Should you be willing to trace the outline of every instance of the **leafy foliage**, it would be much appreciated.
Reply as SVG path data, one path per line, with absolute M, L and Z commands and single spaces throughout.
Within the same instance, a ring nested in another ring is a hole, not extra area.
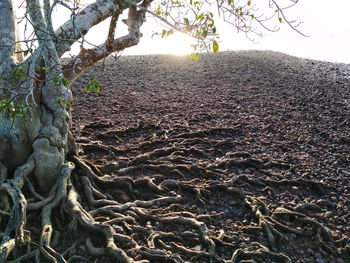
M 73 105 L 72 104 L 71 102 L 67 100 L 63 100 L 62 97 L 59 97 L 54 103 L 54 105 L 59 105 L 63 108 L 67 108 L 65 107 L 69 108 Z
M 25 117 L 25 105 L 21 102 L 15 102 L 11 100 L 7 97 L 6 97 L 0 100 L 0 112 L 1 112 L 10 118 L 10 119 L 15 120 L 17 116 L 21 117 Z
M 28 56 L 29 52 L 31 55 L 33 53 L 33 49 L 31 48 L 28 49 L 24 51 L 23 50 L 23 54 L 25 57 Z
M 61 76 L 57 76 L 53 78 L 52 83 L 53 81 L 53 86 L 56 87 L 56 86 L 61 84 L 66 87 L 68 86 L 69 82 L 65 77 Z
M 20 66 L 13 69 L 11 73 L 10 80 L 13 82 L 20 81 L 26 78 L 28 74 L 27 70 L 27 66 L 25 65 L 21 66 Z
M 86 88 L 86 93 L 89 94 L 90 94 L 92 90 L 96 93 L 95 94 L 99 93 L 100 89 L 99 86 L 99 82 L 96 80 L 90 80 Z

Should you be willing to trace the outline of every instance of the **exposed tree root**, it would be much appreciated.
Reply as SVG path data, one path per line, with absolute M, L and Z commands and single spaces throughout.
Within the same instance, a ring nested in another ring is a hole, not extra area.
M 310 240 L 331 256 L 336 257 L 347 253 L 344 242 L 334 242 L 330 231 L 317 220 L 298 211 L 279 206 L 272 208 L 274 203 L 268 203 L 256 194 L 243 190 L 248 186 L 261 195 L 267 188 L 277 193 L 279 187 L 301 186 L 316 190 L 328 191 L 323 184 L 299 178 L 291 180 L 283 179 L 259 178 L 245 174 L 232 175 L 242 168 L 248 168 L 263 174 L 272 170 L 289 171 L 292 165 L 278 161 L 263 161 L 246 152 L 232 150 L 232 142 L 229 137 L 240 135 L 239 129 L 214 128 L 205 131 L 168 134 L 161 139 L 148 139 L 126 150 L 99 143 L 82 143 L 83 154 L 98 153 L 102 159 L 106 156 L 112 156 L 116 161 L 102 165 L 93 164 L 94 159 L 88 161 L 84 155 L 71 157 L 72 162 L 62 166 L 56 182 L 47 195 L 42 194 L 30 176 L 35 164 L 31 159 L 23 166 L 16 170 L 14 178 L 3 183 L 0 188 L 1 202 L 7 201 L 1 208 L 1 223 L 6 222 L 7 226 L 3 233 L 0 248 L 2 263 L 9 257 L 9 262 L 140 262 L 220 262 L 224 263 L 253 262 L 292 262 L 285 248 L 293 242 L 295 237 Z M 257 236 L 244 248 L 240 247 L 241 239 L 236 240 L 231 236 L 234 231 L 243 236 L 253 233 Z M 139 127 L 131 130 L 109 132 L 108 136 L 126 137 L 128 133 L 142 133 L 143 129 Z M 223 210 L 216 210 L 217 206 L 223 206 Z M 226 232 L 222 226 L 232 230 Z M 149 130 L 159 129 L 150 126 Z M 232 219 L 239 220 L 235 224 Z M 26 226 L 26 217 L 29 222 Z

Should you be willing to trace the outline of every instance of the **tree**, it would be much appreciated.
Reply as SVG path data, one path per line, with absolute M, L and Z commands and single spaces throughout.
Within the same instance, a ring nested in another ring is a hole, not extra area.
M 165 255 L 155 253 L 151 248 L 140 248 L 131 237 L 116 233 L 112 225 L 114 221 L 100 222 L 93 217 L 97 210 L 108 209 L 113 206 L 124 212 L 130 207 L 148 207 L 156 203 L 177 201 L 180 196 L 171 196 L 124 204 L 124 206 L 108 198 L 96 189 L 110 185 L 126 185 L 132 188 L 132 182 L 127 178 L 98 177 L 93 167 L 76 156 L 76 146 L 70 130 L 71 115 L 70 110 L 72 96 L 69 86 L 79 75 L 96 62 L 116 52 L 138 44 L 142 35 L 140 30 L 147 13 L 161 20 L 166 27 L 160 34 L 165 37 L 177 30 L 193 36 L 196 40 L 194 59 L 198 57 L 196 52 L 204 50 L 218 52 L 217 28 L 215 23 L 219 17 L 247 35 L 258 34 L 259 27 L 275 32 L 276 27 L 268 27 L 271 22 L 286 23 L 296 30 L 298 25 L 286 19 L 284 12 L 287 7 L 280 7 L 277 1 L 263 1 L 268 5 L 267 12 L 271 11 L 271 15 L 259 15 L 258 3 L 254 1 L 209 1 L 165 1 L 156 2 L 152 0 L 130 1 L 98 0 L 81 9 L 79 1 L 28 0 L 21 4 L 26 8 L 23 20 L 33 28 L 34 33 L 25 38 L 20 35 L 15 14 L 17 7 L 14 0 L 0 0 L 0 81 L 0 188 L 2 240 L 0 246 L 0 260 L 4 263 L 12 252 L 11 258 L 19 261 L 30 260 L 34 256 L 39 263 L 45 260 L 52 262 L 66 262 L 63 255 L 58 252 L 50 245 L 54 228 L 53 218 L 59 215 L 65 218 L 64 224 L 68 225 L 67 220 L 72 220 L 69 230 L 86 229 L 85 239 L 87 251 L 94 256 L 105 255 L 119 262 L 136 262 L 137 255 L 141 254 L 155 260 Z M 84 47 L 84 37 L 91 28 L 110 17 L 109 33 L 105 42 L 88 49 Z M 205 232 L 205 227 L 196 220 L 173 217 L 174 222 L 179 220 L 201 230 L 201 235 L 213 258 L 221 262 L 215 255 L 212 241 Z M 57 5 L 66 8 L 72 13 L 71 18 L 57 29 L 53 29 L 53 10 Z M 116 25 L 124 11 L 128 11 L 128 18 L 122 21 L 128 26 L 128 35 L 115 38 Z M 81 52 L 67 62 L 61 59 L 76 41 L 81 43 Z M 137 251 L 133 255 L 116 246 L 116 240 L 127 243 Z M 88 237 L 90 232 L 101 235 L 100 247 L 96 247 Z M 76 165 L 86 175 L 78 179 L 70 177 Z M 29 216 L 40 217 L 41 223 L 34 225 L 25 224 Z M 148 180 L 146 186 L 156 191 L 163 191 Z M 133 217 L 119 214 L 120 220 L 133 221 Z M 92 80 L 88 88 L 98 90 L 98 84 Z M 82 205 L 80 200 L 84 195 L 90 205 Z M 172 257 L 170 262 L 180 262 L 178 258 Z M 29 243 L 36 244 L 35 248 L 30 248 Z M 95 207 L 94 211 L 88 213 L 90 207 Z M 290 0 L 293 6 L 298 0 Z M 35 234 L 39 226 L 41 232 Z M 144 259 L 139 262 L 150 262 Z

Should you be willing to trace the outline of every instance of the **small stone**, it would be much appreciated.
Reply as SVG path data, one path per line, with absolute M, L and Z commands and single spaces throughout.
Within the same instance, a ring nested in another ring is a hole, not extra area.
M 230 205 L 232 206 L 237 205 L 237 201 L 233 200 L 230 200 L 229 202 L 229 206 Z
M 328 263 L 328 261 L 326 259 L 322 258 L 317 258 L 316 261 L 316 263 Z
M 330 200 L 324 199 L 320 199 L 316 201 L 316 204 L 320 206 L 332 206 L 333 204 Z
M 333 213 L 331 211 L 327 211 L 326 213 L 325 211 L 325 217 L 328 218 L 332 217 Z
M 333 202 L 337 202 L 338 201 L 337 197 L 333 196 L 329 199 Z
M 264 156 L 263 158 L 262 156 L 262 161 L 265 163 L 269 162 L 271 160 L 269 158 Z
M 345 263 L 345 261 L 343 259 L 339 258 L 337 258 L 335 262 L 338 263 Z
M 296 234 L 292 233 L 291 232 L 290 237 L 295 240 L 297 238 Z
M 310 248 L 308 248 L 306 252 L 307 256 L 309 256 L 309 257 L 314 255 L 314 251 Z
M 327 252 L 326 252 L 321 248 L 319 248 L 319 250 L 321 254 L 323 257 L 327 257 Z
M 317 252 L 313 255 L 316 256 L 314 257 L 318 259 L 322 257 L 321 255 L 322 254 Z
M 202 247 L 201 245 L 198 245 L 196 246 L 192 249 L 199 251 L 203 248 Z

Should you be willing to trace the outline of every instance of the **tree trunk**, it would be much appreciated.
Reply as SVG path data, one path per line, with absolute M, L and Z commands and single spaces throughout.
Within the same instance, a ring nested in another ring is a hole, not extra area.
M 86 11 L 77 16 L 77 23 L 66 22 L 55 34 L 52 28 L 48 11 L 50 7 L 48 1 L 44 0 L 44 12 L 39 0 L 27 0 L 27 13 L 30 17 L 30 22 L 33 26 L 39 46 L 27 59 L 23 61 L 18 40 L 13 0 L 0 0 L 0 110 L 0 202 L 3 206 L 0 212 L 10 215 L 10 219 L 6 219 L 6 228 L 3 232 L 0 247 L 0 262 L 4 262 L 16 244 L 22 244 L 24 239 L 24 229 L 26 218 L 27 202 L 22 190 L 24 185 L 39 202 L 29 204 L 30 209 L 42 209 L 41 216 L 42 231 L 40 241 L 40 252 L 48 258 L 62 258 L 51 249 L 50 244 L 52 230 L 51 219 L 51 211 L 65 198 L 67 204 L 72 206 L 72 216 L 77 218 L 82 224 L 101 232 L 106 236 L 107 247 L 114 256 L 122 262 L 129 262 L 128 258 L 124 252 L 115 247 L 110 226 L 100 226 L 91 218 L 83 218 L 87 212 L 79 205 L 74 189 L 69 187 L 70 173 L 74 165 L 66 162 L 67 153 L 74 150 L 74 143 L 70 134 L 71 117 L 70 106 L 72 99 L 71 91 L 64 85 L 65 75 L 71 82 L 93 63 L 107 56 L 111 53 L 137 44 L 142 35 L 139 31 L 143 21 L 143 11 L 128 19 L 129 34 L 114 40 L 114 33 L 110 33 L 106 42 L 93 49 L 83 50 L 72 63 L 67 64 L 63 73 L 60 57 L 81 35 L 70 35 L 73 29 L 85 33 L 95 24 L 112 15 L 111 32 L 115 30 L 115 25 L 119 15 L 127 6 L 120 8 L 111 0 L 97 2 L 87 7 Z M 56 36 L 66 37 L 72 40 L 68 44 L 58 41 Z M 0 215 L 0 225 L 3 219 Z
M 0 139 L 2 143 L 0 150 L 0 161 L 2 165 L 2 178 L 7 178 L 4 167 L 8 169 L 9 177 L 17 167 L 24 164 L 29 158 L 33 158 L 35 162 L 34 174 L 42 190 L 49 190 L 49 186 L 53 184 L 58 170 L 64 162 L 70 121 L 70 112 L 64 105 L 55 102 L 59 99 L 65 101 L 71 101 L 71 92 L 61 84 L 53 88 L 53 79 L 63 72 L 52 40 L 46 32 L 45 23 L 37 1 L 28 1 L 28 12 L 32 17 L 32 23 L 36 26 L 45 68 L 45 81 L 34 84 L 30 72 L 39 59 L 29 61 L 25 68 L 16 58 L 16 39 L 16 25 L 11 0 L 2 0 L 0 11 L 0 44 L 5 47 L 1 51 L 0 55 L 3 59 L 1 75 L 3 78 L 0 88 L 2 99 L 7 98 L 10 102 L 25 101 L 29 104 L 25 113 L 25 118 L 18 117 L 14 120 L 4 114 L 0 115 Z M 27 74 L 25 78 L 13 76 L 14 70 L 20 70 Z M 29 90 L 33 96 L 25 95 Z
M 47 26 L 41 13 L 39 1 L 27 1 L 27 8 L 39 39 L 40 56 L 33 56 L 27 61 L 21 64 L 16 53 L 18 46 L 16 34 L 16 26 L 12 2 L 8 0 L 0 0 L 0 56 L 2 60 L 0 71 L 2 79 L 0 83 L 0 91 L 2 104 L 0 118 L 0 200 L 4 205 L 3 211 L 12 215 L 3 234 L 0 249 L 0 261 L 4 262 L 11 251 L 17 239 L 23 240 L 23 231 L 27 202 L 21 190 L 26 180 L 39 186 L 38 195 L 43 196 L 47 195 L 55 184 L 60 184 L 62 176 L 66 178 L 73 166 L 65 164 L 65 157 L 68 150 L 67 144 L 71 118 L 69 107 L 59 102 L 72 101 L 71 92 L 59 82 L 54 85 L 54 79 L 63 75 L 59 59 L 53 41 L 47 33 Z M 33 77 L 37 67 L 42 64 L 45 68 L 45 73 L 42 81 L 38 81 Z M 47 217 L 43 210 L 42 221 L 43 229 L 49 224 L 51 208 L 58 205 L 57 201 L 48 208 Z M 16 116 L 16 111 L 20 108 L 21 102 L 26 102 L 28 106 L 24 109 L 25 118 Z M 42 243 L 50 243 L 50 235 L 42 234 Z M 9 197 L 12 197 L 12 207 L 10 206 Z M 59 201 L 62 196 L 57 196 Z

